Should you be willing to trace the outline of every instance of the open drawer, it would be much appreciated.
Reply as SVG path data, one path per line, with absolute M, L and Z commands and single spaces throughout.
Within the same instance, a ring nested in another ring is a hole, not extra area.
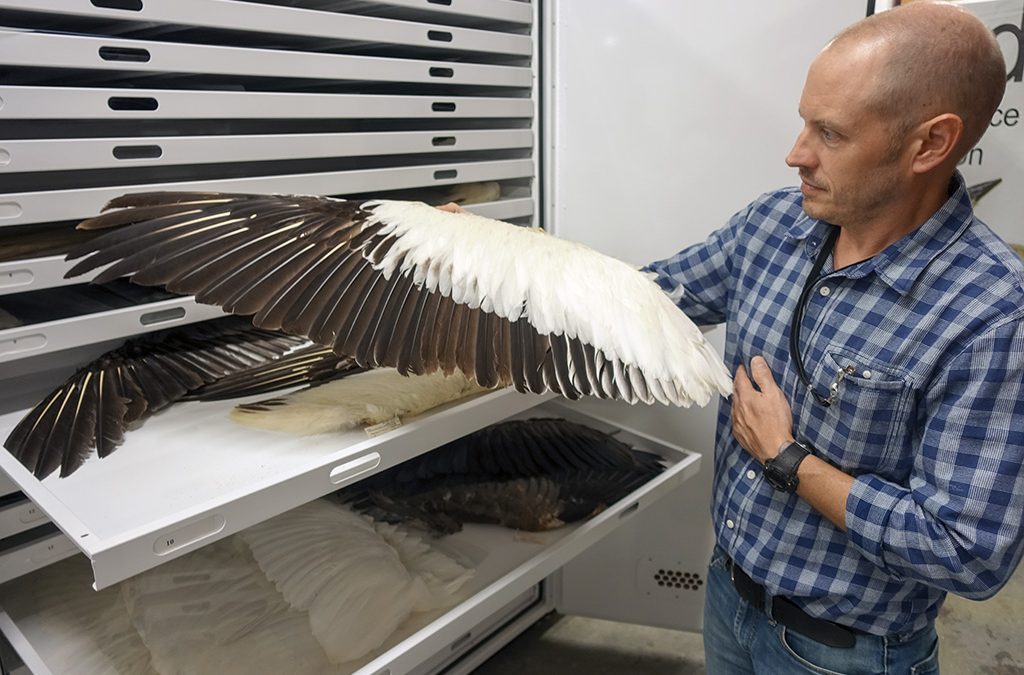
M 438 547 L 474 564 L 476 571 L 467 588 L 469 598 L 437 618 L 421 620 L 419 628 L 384 643 L 378 656 L 361 663 L 355 671 L 361 675 L 409 675 L 438 671 L 478 648 L 483 640 L 540 602 L 539 585 L 556 571 L 616 529 L 633 523 L 633 517 L 698 473 L 700 456 L 628 429 L 618 428 L 616 437 L 634 447 L 661 455 L 670 468 L 594 517 L 577 524 L 542 533 L 523 533 L 495 526 L 468 525 L 462 531 L 439 540 Z M 56 655 L 61 645 L 83 640 L 83 635 L 58 635 L 33 603 L 25 601 L 24 584 L 45 584 L 46 569 L 0 588 L 0 628 L 35 675 L 58 674 Z M 607 432 L 616 429 L 601 420 L 574 412 L 571 406 L 553 401 L 519 414 L 515 417 L 561 416 Z M 91 593 L 85 586 L 78 592 Z
M 202 403 L 180 403 L 147 420 L 140 429 L 127 433 L 124 445 L 104 460 L 90 458 L 71 477 L 59 478 L 56 472 L 40 482 L 7 451 L 0 452 L 0 466 L 20 488 L 91 560 L 97 588 L 102 588 L 267 519 L 487 425 L 538 405 L 545 397 L 520 394 L 508 388 L 454 403 L 415 418 L 406 418 L 401 427 L 371 438 L 364 429 L 305 437 L 246 428 L 230 421 L 229 410 L 244 399 Z M 0 437 L 6 437 L 27 411 L 20 410 L 0 416 Z

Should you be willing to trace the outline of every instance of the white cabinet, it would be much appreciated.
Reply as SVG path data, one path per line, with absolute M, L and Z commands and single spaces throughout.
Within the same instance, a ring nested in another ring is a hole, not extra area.
M 479 0 L 475 2 L 245 2 L 238 0 L 158 1 L 0 0 L 0 121 L 0 241 L 16 246 L 71 237 L 70 224 L 99 211 L 107 200 L 133 190 L 188 189 L 357 195 L 443 196 L 444 187 L 468 182 L 497 181 L 501 195 L 468 208 L 493 217 L 531 225 L 539 209 L 538 82 L 540 67 L 536 5 L 514 0 Z M 285 438 L 236 427 L 226 416 L 232 403 L 182 403 L 148 420 L 110 458 L 89 461 L 70 477 L 37 480 L 9 454 L 0 452 L 0 466 L 20 491 L 0 513 L 7 548 L 0 551 L 0 628 L 33 674 L 50 673 L 63 638 L 33 604 L 19 601 L 18 588 L 45 583 L 48 564 L 80 552 L 100 590 L 499 420 L 536 414 L 578 417 L 592 426 L 613 427 L 542 397 L 501 390 L 406 421 L 396 430 L 370 438 L 362 430 L 307 438 Z M 617 425 L 619 438 L 664 457 L 668 470 L 596 517 L 577 525 L 527 537 L 499 527 L 468 527 L 445 543 L 477 552 L 471 598 L 386 651 L 359 671 L 368 675 L 467 670 L 555 605 L 554 574 L 570 560 L 634 519 L 697 472 L 700 456 Z M 59 253 L 43 247 L 37 255 L 22 247 L 0 260 L 0 306 L 32 317 L 0 330 L 0 364 L 5 392 L 0 398 L 0 433 L 5 437 L 45 390 L 123 337 L 221 315 L 187 298 L 145 298 L 74 309 L 81 282 L 62 278 L 70 266 Z

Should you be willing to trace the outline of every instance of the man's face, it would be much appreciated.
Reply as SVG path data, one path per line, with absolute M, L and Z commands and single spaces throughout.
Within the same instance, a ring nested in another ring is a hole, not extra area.
M 878 68 L 878 54 L 863 46 L 826 49 L 814 62 L 809 71 L 801 98 L 799 112 L 805 124 L 786 160 L 787 164 L 799 170 L 804 211 L 812 217 L 846 227 L 869 222 L 902 194 L 907 176 L 891 146 L 891 124 L 867 107 L 866 102 L 875 85 L 874 78 Z

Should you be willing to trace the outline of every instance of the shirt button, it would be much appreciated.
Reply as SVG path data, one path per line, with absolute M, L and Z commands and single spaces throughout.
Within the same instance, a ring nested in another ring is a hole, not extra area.
M 828 297 L 831 293 L 831 289 L 826 286 L 822 286 L 819 291 L 820 295 L 824 297 Z
M 869 370 L 864 370 L 862 374 L 863 378 L 867 379 L 871 379 L 873 373 Z
M 756 478 L 756 474 L 754 470 L 751 469 L 746 472 L 746 476 L 749 480 L 753 480 Z
M 726 524 L 727 528 L 732 529 L 735 527 L 735 522 L 731 519 L 727 519 Z

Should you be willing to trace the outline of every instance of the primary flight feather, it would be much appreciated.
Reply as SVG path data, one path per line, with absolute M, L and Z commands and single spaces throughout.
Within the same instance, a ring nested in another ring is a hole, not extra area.
M 699 331 L 650 279 L 623 263 L 576 243 L 476 215 L 447 213 L 421 203 L 385 201 L 358 202 L 313 196 L 154 192 L 122 196 L 107 207 L 117 209 L 82 223 L 84 229 L 116 228 L 72 249 L 69 259 L 84 258 L 67 273 L 72 277 L 109 265 L 96 279 L 104 281 L 127 275 L 134 283 L 162 286 L 240 315 L 251 315 L 254 326 L 303 336 L 369 366 L 394 366 L 404 374 L 460 370 L 486 388 L 512 384 L 521 392 L 553 391 L 573 400 L 585 396 L 680 405 L 706 404 L 715 392 L 727 396 L 731 387 L 724 364 Z

